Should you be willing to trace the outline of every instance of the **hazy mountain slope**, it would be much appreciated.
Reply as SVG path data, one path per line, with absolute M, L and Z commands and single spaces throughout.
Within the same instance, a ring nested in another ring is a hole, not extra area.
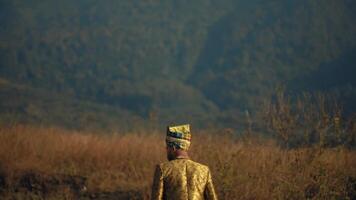
M 279 0 L 275 1 L 245 0 L 234 1 L 230 0 L 164 1 L 159 0 L 147 1 L 118 1 L 110 0 L 101 2 L 90 0 L 68 1 L 13 1 L 0 1 L 0 78 L 9 84 L 0 85 L 1 107 L 1 118 L 4 122 L 11 121 L 13 115 L 25 121 L 64 125 L 71 127 L 76 126 L 72 119 L 99 113 L 91 123 L 103 124 L 108 127 L 114 124 L 129 124 L 134 121 L 155 121 L 164 124 L 190 121 L 202 127 L 207 124 L 236 125 L 242 111 L 249 110 L 254 111 L 258 109 L 262 100 L 266 98 L 278 84 L 285 84 L 296 91 L 308 90 L 319 81 L 309 77 L 316 77 L 313 72 L 335 73 L 324 69 L 328 67 L 346 72 L 354 72 L 355 61 L 351 59 L 347 69 L 343 67 L 342 60 L 356 45 L 356 7 L 353 1 L 345 0 L 303 1 Z M 34 115 L 23 112 L 24 107 L 33 105 L 41 111 Z M 345 81 L 350 83 L 348 99 L 354 99 L 354 81 Z M 344 91 L 344 84 L 329 85 L 336 90 Z M 25 86 L 22 90 L 14 89 L 13 85 Z M 309 84 L 299 85 L 300 80 L 305 80 Z M 341 73 L 339 79 L 350 73 Z M 111 118 L 110 125 L 104 123 Z M 351 75 L 344 79 L 353 79 Z
M 295 77 L 300 77 L 316 70 L 323 71 L 325 64 L 334 62 L 334 66 L 338 65 L 336 61 L 356 45 L 356 29 L 355 6 L 349 6 L 348 1 L 337 1 L 332 0 L 322 3 L 318 1 L 274 1 L 256 5 L 247 9 L 238 7 L 211 27 L 211 31 L 196 67 L 196 71 L 191 77 L 199 77 L 193 80 L 193 84 L 200 88 L 206 96 L 223 109 L 252 109 L 279 84 L 291 84 Z M 349 67 L 356 67 L 353 60 Z M 349 75 L 344 78 L 353 79 Z M 347 70 L 340 67 L 340 71 Z M 303 85 L 306 90 L 308 85 Z

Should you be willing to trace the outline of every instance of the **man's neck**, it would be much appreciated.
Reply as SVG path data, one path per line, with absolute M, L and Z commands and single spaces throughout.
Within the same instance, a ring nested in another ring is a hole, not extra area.
M 187 151 L 181 150 L 177 150 L 176 152 L 175 159 L 189 159 L 189 156 Z

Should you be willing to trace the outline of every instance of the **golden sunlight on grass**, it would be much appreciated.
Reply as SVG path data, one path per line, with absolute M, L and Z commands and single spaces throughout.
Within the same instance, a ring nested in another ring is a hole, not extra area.
M 134 133 L 103 135 L 69 131 L 53 128 L 37 128 L 25 126 L 18 126 L 9 128 L 0 128 L 0 197 L 7 199 L 21 199 L 33 195 L 40 199 L 100 199 L 101 193 L 118 195 L 117 191 L 134 195 L 126 198 L 148 199 L 155 164 L 165 161 L 165 154 L 164 133 Z M 279 148 L 271 141 L 260 141 L 244 142 L 239 139 L 227 134 L 214 135 L 205 133 L 196 133 L 193 137 L 191 156 L 193 160 L 200 162 L 209 166 L 212 172 L 215 185 L 220 199 L 356 199 L 356 152 L 342 148 L 327 149 L 313 148 L 303 148 L 288 150 Z M 72 186 L 79 184 L 74 177 L 78 177 L 83 179 L 80 187 Z M 31 173 L 30 179 L 23 179 Z M 63 189 L 67 183 L 69 189 Z

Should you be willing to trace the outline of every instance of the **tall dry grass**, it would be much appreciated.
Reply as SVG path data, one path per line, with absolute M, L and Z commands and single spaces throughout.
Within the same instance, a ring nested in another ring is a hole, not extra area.
M 253 141 L 245 142 L 229 134 L 219 133 L 221 134 L 193 133 L 192 147 L 190 153 L 193 160 L 200 162 L 209 166 L 212 172 L 214 183 L 220 199 L 354 199 L 356 183 L 356 152 L 341 148 L 328 149 L 318 148 L 304 148 L 288 150 L 279 148 L 273 141 Z M 144 199 L 149 198 L 150 188 L 155 164 L 165 161 L 165 155 L 164 132 L 99 135 L 69 131 L 53 128 L 37 128 L 25 126 L 16 126 L 0 129 L 0 168 L 6 176 L 9 187 L 21 173 L 28 171 L 36 171 L 46 174 L 61 174 L 76 175 L 86 177 L 88 192 L 99 191 L 113 191 L 117 190 L 126 191 L 140 191 Z

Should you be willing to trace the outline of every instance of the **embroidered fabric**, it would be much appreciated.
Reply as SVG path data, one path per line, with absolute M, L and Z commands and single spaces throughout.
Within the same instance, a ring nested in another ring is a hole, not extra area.
M 180 158 L 182 159 L 177 159 L 167 162 L 162 163 L 156 166 L 155 174 L 152 188 L 152 192 L 151 199 L 154 200 L 204 200 L 202 199 L 211 200 L 217 200 L 217 196 L 215 192 L 209 168 L 206 166 L 188 159 L 184 159 Z

